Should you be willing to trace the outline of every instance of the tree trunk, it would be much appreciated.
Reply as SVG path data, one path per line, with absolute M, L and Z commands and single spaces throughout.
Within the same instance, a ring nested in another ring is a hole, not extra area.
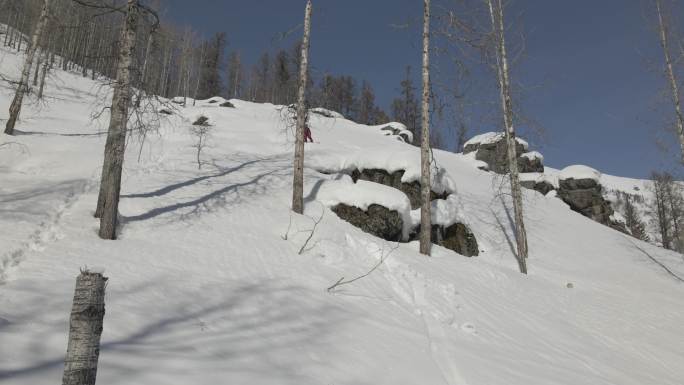
M 95 215 L 101 219 L 100 223 L 99 236 L 104 239 L 116 239 L 116 231 L 122 169 L 124 158 L 128 112 L 131 96 L 131 74 L 133 65 L 138 19 L 138 0 L 128 0 L 125 22 L 121 37 L 121 46 L 119 54 L 116 83 L 115 81 L 111 110 L 111 115 L 104 155 L 104 159 L 97 207 Z
M 527 260 L 528 252 L 527 239 L 523 216 L 522 195 L 517 162 L 516 139 L 513 121 L 512 99 L 505 40 L 504 18 L 502 0 L 497 0 L 496 11 L 492 0 L 488 0 L 492 24 L 496 36 L 497 70 L 502 107 L 508 159 L 510 181 L 514 212 L 517 252 L 517 256 L 521 273 L 527 274 Z
M 147 92 L 146 81 L 147 70 L 149 57 L 152 46 L 154 33 L 156 31 L 151 31 L 147 42 L 140 79 L 138 87 L 138 94 L 136 98 L 135 105 L 136 108 L 139 108 L 141 104 L 141 100 L 144 92 Z
M 663 16 L 661 4 L 661 0 L 655 0 L 660 30 L 660 35 L 661 45 L 663 49 L 668 79 L 672 94 L 672 99 L 676 114 L 677 133 L 679 137 L 681 153 L 681 161 L 684 162 L 684 116 L 682 113 L 677 80 L 674 72 L 673 65 L 669 50 L 668 26 Z
M 39 89 L 37 95 L 38 100 L 43 98 L 45 82 L 48 70 L 49 64 L 49 62 L 46 57 L 46 59 L 42 65 L 42 71 L 40 77 L 40 82 Z
M 430 95 L 430 78 L 429 55 L 430 33 L 430 0 L 424 0 L 423 56 L 422 73 L 423 90 L 422 95 L 422 122 L 421 155 L 421 219 L 420 242 L 420 253 L 429 256 L 431 248 L 431 160 L 429 115 L 430 111 L 429 99 Z
M 107 278 L 101 274 L 82 271 L 77 279 L 70 319 L 68 346 L 65 361 L 63 380 L 63 385 L 95 385 L 100 347 L 100 340 L 103 328 L 103 320 L 105 312 L 105 289 Z
M 308 80 L 308 54 L 310 42 L 310 30 L 312 7 L 311 0 L 307 0 L 305 14 L 304 33 L 301 50 L 301 55 L 297 111 L 297 119 L 294 166 L 293 191 L 292 210 L 299 214 L 303 213 L 303 189 L 304 147 L 304 136 L 306 120 L 308 113 L 306 103 L 306 88 Z
M 39 41 L 48 18 L 50 0 L 44 0 L 42 10 L 32 37 L 32 43 L 27 51 L 22 72 L 22 75 L 9 110 L 9 117 L 7 123 L 6 122 L 5 134 L 12 135 L 14 134 L 14 128 L 20 113 L 24 96 L 27 90 L 31 70 L 35 54 L 38 47 L 38 43 Z

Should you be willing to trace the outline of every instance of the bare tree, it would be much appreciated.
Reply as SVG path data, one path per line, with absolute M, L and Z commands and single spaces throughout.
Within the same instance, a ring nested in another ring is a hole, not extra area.
M 303 179 L 304 157 L 304 136 L 306 119 L 308 112 L 306 105 L 306 92 L 308 72 L 308 54 L 310 42 L 310 33 L 312 6 L 311 0 L 307 0 L 305 12 L 304 33 L 301 48 L 301 55 L 297 109 L 297 123 L 295 147 L 293 189 L 292 211 L 302 215 L 304 209 L 303 200 Z
M 684 116 L 682 112 L 678 84 L 674 70 L 674 66 L 670 51 L 669 42 L 669 25 L 663 11 L 661 0 L 655 0 L 656 10 L 659 24 L 660 34 L 660 42 L 663 50 L 666 68 L 666 72 L 672 94 L 672 101 L 674 105 L 676 117 L 677 133 L 679 138 L 681 150 L 681 161 L 684 162 Z
M 199 169 L 201 170 L 202 165 L 201 156 L 203 150 L 207 145 L 207 140 L 209 136 L 211 130 L 211 126 L 207 118 L 202 115 L 197 121 L 193 123 L 190 130 L 191 134 L 195 137 L 196 141 L 193 145 L 196 151 L 196 161 Z
M 126 133 L 129 106 L 131 97 L 131 74 L 133 67 L 133 55 L 135 51 L 136 33 L 138 25 L 139 9 L 138 0 L 128 0 L 124 26 L 121 37 L 121 45 L 119 53 L 117 74 L 111 108 L 111 115 L 104 155 L 104 159 L 97 207 L 95 216 L 100 218 L 99 236 L 104 239 L 116 239 L 116 230 L 118 219 L 118 207 L 120 195 L 121 177 L 124 158 Z
M 48 19 L 49 13 L 50 0 L 43 0 L 43 5 L 41 13 L 32 36 L 31 45 L 27 50 L 20 81 L 16 89 L 14 97 L 9 109 L 9 115 L 4 132 L 8 135 L 13 135 L 16 122 L 20 113 L 24 96 L 28 90 L 30 73 L 39 42 Z
M 430 173 L 431 169 L 430 128 L 430 63 L 429 59 L 430 41 L 430 0 L 424 0 L 423 35 L 422 70 L 422 80 L 423 84 L 422 101 L 421 166 L 421 226 L 419 239 L 420 241 L 420 253 L 429 256 L 431 248 L 431 181 Z
M 523 207 L 521 187 L 519 178 L 516 149 L 516 139 L 513 121 L 514 115 L 512 104 L 511 89 L 505 40 L 504 15 L 502 0 L 487 0 L 489 8 L 496 49 L 496 63 L 504 126 L 506 140 L 511 190 L 513 200 L 517 253 L 521 273 L 527 274 L 527 261 L 528 251 L 527 238 L 523 216 Z

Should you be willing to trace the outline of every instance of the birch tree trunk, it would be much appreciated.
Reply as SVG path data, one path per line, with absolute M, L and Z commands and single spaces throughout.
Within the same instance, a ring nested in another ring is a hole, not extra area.
M 116 232 L 122 168 L 124 159 L 127 119 L 131 96 L 131 75 L 134 57 L 139 8 L 138 7 L 138 0 L 128 0 L 124 26 L 121 37 L 121 45 L 119 55 L 116 81 L 114 87 L 111 110 L 111 114 L 104 154 L 104 159 L 97 207 L 95 216 L 100 218 L 99 236 L 104 239 L 116 239 Z
M 421 166 L 421 218 L 420 243 L 420 253 L 429 256 L 431 248 L 431 177 L 430 173 L 431 169 L 430 130 L 429 102 L 430 92 L 430 71 L 429 60 L 430 38 L 430 0 L 424 0 L 424 14 L 422 80 L 423 84 L 422 101 Z
M 140 107 L 143 94 L 147 92 L 148 88 L 146 86 L 146 79 L 148 63 L 150 52 L 152 48 L 153 38 L 155 32 L 154 30 L 150 32 L 148 38 L 145 53 L 141 72 L 140 79 L 138 87 L 138 92 L 135 103 L 135 107 L 138 108 Z
M 528 252 L 527 239 L 523 215 L 522 195 L 517 162 L 516 139 L 513 121 L 513 114 L 510 82 L 507 55 L 505 43 L 504 14 L 501 0 L 488 0 L 493 30 L 495 31 L 497 72 L 501 99 L 508 159 L 510 181 L 513 204 L 516 235 L 517 256 L 521 273 L 527 274 L 527 260 Z M 496 7 L 492 4 L 496 1 Z
M 69 335 L 62 385 L 95 385 L 100 347 L 100 340 L 103 327 L 103 320 L 105 312 L 105 289 L 107 278 L 101 274 L 83 271 L 77 279 L 70 319 Z
M 304 136 L 307 113 L 306 102 L 306 88 L 308 80 L 308 55 L 310 40 L 310 30 L 312 7 L 312 1 L 308 0 L 306 6 L 304 28 L 304 34 L 301 49 L 301 55 L 297 111 L 297 120 L 295 150 L 294 165 L 293 190 L 292 210 L 299 214 L 303 214 L 303 179 L 304 157 Z
M 37 50 L 40 39 L 48 19 L 50 0 L 44 0 L 42 10 L 33 34 L 31 46 L 27 50 L 20 81 L 18 85 L 12 102 L 9 109 L 9 116 L 4 133 L 8 135 L 13 135 L 15 125 L 20 113 L 24 96 L 28 88 L 28 84 L 31 70 L 35 54 Z
M 681 157 L 681 161 L 684 162 L 684 116 L 682 112 L 677 80 L 674 71 L 672 59 L 670 53 L 668 33 L 669 26 L 663 15 L 661 0 L 655 0 L 656 7 L 660 30 L 660 42 L 664 53 L 667 75 L 672 94 L 672 99 L 674 106 L 676 115 L 677 133 L 680 141 Z

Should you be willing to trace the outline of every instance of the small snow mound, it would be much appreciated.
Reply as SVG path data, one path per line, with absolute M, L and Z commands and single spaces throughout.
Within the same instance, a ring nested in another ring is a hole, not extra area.
M 390 123 L 374 126 L 375 127 L 379 127 L 383 131 L 389 132 L 388 136 L 389 135 L 394 135 L 404 142 L 413 143 L 414 138 L 413 133 L 409 130 L 407 128 L 404 124 L 397 122 L 388 122 Z
M 504 138 L 505 134 L 501 132 L 487 132 L 473 137 L 464 144 L 464 148 L 472 145 L 493 144 L 500 141 Z M 529 143 L 524 140 L 516 136 L 516 141 L 523 146 L 526 151 L 529 147 Z
M 522 154 L 521 157 L 528 158 L 526 159 L 532 160 L 539 159 L 537 160 L 543 161 L 544 159 L 543 155 L 537 151 L 530 151 L 532 152 L 527 152 Z
M 551 174 L 543 173 L 538 173 L 533 172 L 529 173 L 520 173 L 519 178 L 521 182 L 529 182 L 540 183 L 547 182 L 555 188 L 559 188 L 559 181 L 557 176 Z
M 310 109 L 310 112 L 326 117 L 330 118 L 339 119 L 344 119 L 343 115 L 337 112 L 323 108 L 319 107 L 318 108 L 314 108 Z
M 582 165 L 573 165 L 565 168 L 560 172 L 559 177 L 560 180 L 566 180 L 573 179 L 577 180 L 588 179 L 596 181 L 598 183 L 601 176 L 600 172 L 590 167 Z
M 201 102 L 203 102 L 210 104 L 221 104 L 227 101 L 225 98 L 217 96 L 216 96 Z

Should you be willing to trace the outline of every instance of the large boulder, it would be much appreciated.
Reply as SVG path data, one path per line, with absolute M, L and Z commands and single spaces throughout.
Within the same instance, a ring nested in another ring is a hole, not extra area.
M 595 221 L 623 232 L 627 232 L 623 223 L 614 219 L 614 211 L 609 201 L 604 198 L 602 185 L 600 183 L 600 172 L 589 167 L 578 165 L 566 167 L 562 170 L 559 176 L 559 184 L 558 195 L 563 201 L 569 205 L 571 209 Z
M 547 195 L 550 191 L 556 190 L 556 186 L 554 183 L 553 178 L 542 173 L 524 173 L 520 175 L 520 183 L 523 188 L 531 189 L 537 191 L 543 195 Z
M 517 161 L 518 165 L 518 169 L 520 173 L 544 173 L 543 157 L 540 153 L 536 151 L 531 152 L 523 153 L 518 157 Z
M 382 169 L 367 169 L 361 170 L 355 169 L 351 174 L 352 179 L 355 183 L 359 180 L 368 181 L 385 185 L 385 186 L 392 187 L 401 191 L 409 198 L 412 210 L 420 208 L 421 204 L 421 193 L 420 195 L 421 185 L 417 182 L 402 182 L 402 178 L 404 174 L 405 170 L 400 170 L 390 173 Z M 431 200 L 438 199 L 445 199 L 448 194 L 431 191 Z
M 503 133 L 495 133 L 491 132 L 474 137 L 464 144 L 464 154 L 475 153 L 475 159 L 482 161 L 488 164 L 489 170 L 499 174 L 504 174 L 508 173 L 508 146 Z M 537 152 L 526 153 L 529 146 L 523 139 L 516 138 L 516 154 L 522 154 L 518 157 L 517 161 L 520 172 L 543 172 L 543 157 Z
M 389 241 L 398 242 L 402 240 L 403 232 L 403 221 L 401 215 L 396 211 L 387 209 L 386 207 L 376 204 L 370 205 L 366 211 L 356 207 L 341 203 L 331 208 L 331 209 L 337 216 L 366 232 Z
M 406 128 L 406 126 L 400 123 L 393 122 L 389 123 L 381 128 L 381 131 L 385 132 L 387 135 L 391 135 L 398 136 L 396 137 L 406 143 L 413 144 L 413 133 Z
M 476 238 L 467 226 L 461 223 L 455 223 L 446 227 L 439 225 L 432 225 L 431 235 L 432 243 L 439 245 L 467 257 L 479 256 L 479 248 Z M 410 233 L 409 240 L 414 241 L 419 239 L 420 229 L 420 224 Z

